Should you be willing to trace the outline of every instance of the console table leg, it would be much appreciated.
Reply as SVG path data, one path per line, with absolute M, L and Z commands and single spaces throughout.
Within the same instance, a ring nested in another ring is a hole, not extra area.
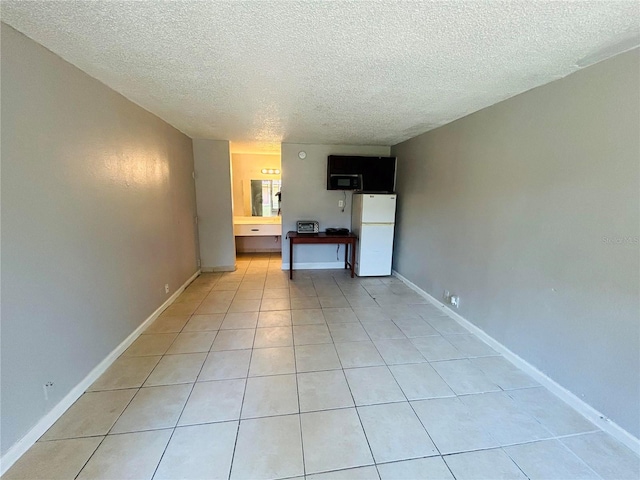
M 356 256 L 355 253 L 356 245 L 355 241 L 351 243 L 351 278 L 354 278 L 355 260 Z
M 347 243 L 345 243 L 345 264 L 344 268 L 347 269 L 348 267 L 348 260 L 349 244 Z
M 292 280 L 293 276 L 293 240 L 290 236 L 290 243 L 289 266 L 290 280 Z

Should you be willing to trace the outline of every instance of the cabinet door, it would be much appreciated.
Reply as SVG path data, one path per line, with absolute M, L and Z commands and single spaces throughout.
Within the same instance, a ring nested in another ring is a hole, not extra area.
M 394 223 L 395 219 L 396 201 L 396 195 L 370 194 L 362 194 L 362 223 Z
M 356 268 L 356 272 L 358 276 L 376 276 L 391 275 L 393 245 L 394 227 L 391 223 L 387 225 L 381 224 L 375 225 L 363 225 L 360 234 L 358 245 Z

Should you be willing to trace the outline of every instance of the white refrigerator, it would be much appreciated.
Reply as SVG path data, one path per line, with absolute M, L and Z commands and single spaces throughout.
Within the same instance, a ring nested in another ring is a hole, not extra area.
M 358 193 L 353 195 L 352 208 L 352 232 L 359 237 L 356 252 L 355 273 L 359 276 L 385 276 L 391 274 L 396 205 L 397 194 L 376 194 Z

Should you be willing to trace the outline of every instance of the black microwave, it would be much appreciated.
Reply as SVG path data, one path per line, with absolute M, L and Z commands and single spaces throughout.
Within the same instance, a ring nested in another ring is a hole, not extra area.
M 328 177 L 328 189 L 333 190 L 362 190 L 362 174 L 330 174 Z

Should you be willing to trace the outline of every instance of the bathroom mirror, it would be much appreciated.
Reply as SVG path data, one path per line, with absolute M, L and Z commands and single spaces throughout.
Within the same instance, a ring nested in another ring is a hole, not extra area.
M 280 213 L 280 201 L 281 197 L 279 194 L 281 190 L 281 180 L 251 180 L 250 185 L 251 211 L 251 216 L 270 217 L 278 216 Z

